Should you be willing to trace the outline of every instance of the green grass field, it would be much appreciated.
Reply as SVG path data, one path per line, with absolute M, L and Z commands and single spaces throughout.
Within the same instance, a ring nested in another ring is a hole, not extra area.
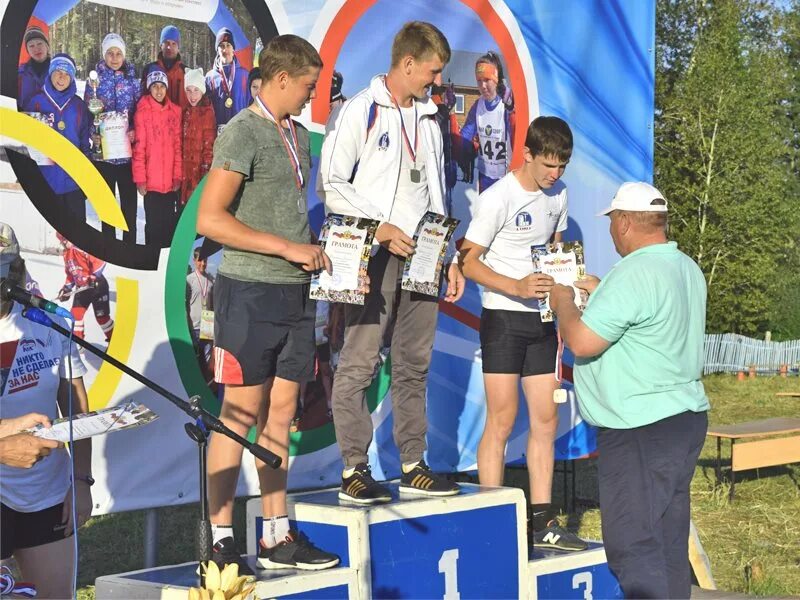
M 739 473 L 734 503 L 728 503 L 728 485 L 714 489 L 715 444 L 710 440 L 704 447 L 692 485 L 693 518 L 706 551 L 719 589 L 771 596 L 800 595 L 800 464 Z M 97 576 L 143 568 L 144 511 L 135 511 L 93 518 L 80 533 L 79 599 L 94 599 L 93 582 Z M 772 377 L 738 382 L 731 376 L 716 375 L 704 379 L 712 405 L 710 423 L 725 424 L 772 417 L 800 415 L 800 398 L 777 398 L 775 392 L 800 390 L 800 379 Z M 188 561 L 193 558 L 193 534 L 198 505 L 159 509 L 160 533 L 159 564 L 165 565 Z M 566 520 L 586 538 L 601 539 L 594 460 L 577 461 L 577 511 Z M 244 500 L 239 500 L 236 509 L 237 542 L 244 549 Z M 554 502 L 560 502 L 563 494 L 562 477 L 557 474 L 554 481 Z M 516 484 L 527 479 L 523 472 L 509 472 L 508 484 Z

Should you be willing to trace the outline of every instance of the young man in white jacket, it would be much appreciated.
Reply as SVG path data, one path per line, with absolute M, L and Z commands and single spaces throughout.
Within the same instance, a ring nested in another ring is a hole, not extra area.
M 438 312 L 438 298 L 399 289 L 404 260 L 414 252 L 413 234 L 421 217 L 429 210 L 444 215 L 444 165 L 441 134 L 434 117 L 438 107 L 427 97 L 430 86 L 441 83 L 441 72 L 450 58 L 450 46 L 441 32 L 431 24 L 417 21 L 406 23 L 397 34 L 392 45 L 392 66 L 387 74 L 374 77 L 368 87 L 346 102 L 328 126 L 320 160 L 320 182 L 327 212 L 370 218 L 381 221 L 374 238 L 379 245 L 369 262 L 370 290 L 363 306 L 345 305 L 345 338 L 333 387 L 332 402 L 336 432 L 344 463 L 340 498 L 363 504 L 387 502 L 392 498 L 386 488 L 372 479 L 367 454 L 374 430 L 364 394 L 371 381 L 385 332 L 394 323 L 391 346 L 393 359 L 391 386 L 395 440 L 399 448 L 402 465 L 401 492 L 425 495 L 451 495 L 459 493 L 459 486 L 432 472 L 423 459 L 426 448 L 426 384 Z M 448 265 L 445 301 L 456 302 L 463 294 L 464 280 L 456 261 Z

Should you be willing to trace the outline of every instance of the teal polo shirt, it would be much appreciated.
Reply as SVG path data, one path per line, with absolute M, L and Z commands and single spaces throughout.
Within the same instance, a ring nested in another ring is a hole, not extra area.
M 703 365 L 707 284 L 700 269 L 688 256 L 679 251 L 674 241 L 644 247 L 622 258 L 602 281 L 591 296 L 582 317 L 583 323 L 611 344 L 604 352 L 592 358 L 576 358 L 574 371 L 575 387 L 582 417 L 592 425 L 617 429 L 629 429 L 649 424 L 686 411 L 700 412 L 710 408 L 701 379 Z

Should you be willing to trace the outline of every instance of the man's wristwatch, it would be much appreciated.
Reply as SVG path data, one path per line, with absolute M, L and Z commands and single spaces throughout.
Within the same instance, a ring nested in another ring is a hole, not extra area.
M 95 483 L 95 479 L 90 475 L 75 475 L 74 477 L 75 481 L 81 481 L 85 482 L 88 486 L 92 487 Z

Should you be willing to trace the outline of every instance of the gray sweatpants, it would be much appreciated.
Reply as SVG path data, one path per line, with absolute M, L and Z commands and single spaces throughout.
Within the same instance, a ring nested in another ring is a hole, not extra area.
M 438 298 L 401 290 L 400 285 L 404 261 L 381 247 L 369 262 L 370 292 L 366 297 L 364 306 L 345 304 L 345 327 L 344 342 L 333 384 L 332 405 L 336 434 L 345 467 L 353 467 L 367 460 L 367 451 L 373 437 L 372 422 L 364 394 L 371 382 L 385 333 L 393 325 L 391 341 L 392 371 L 391 391 L 394 426 L 393 434 L 403 463 L 415 462 L 422 458 L 426 447 L 427 418 L 426 413 L 426 386 L 438 312 Z

